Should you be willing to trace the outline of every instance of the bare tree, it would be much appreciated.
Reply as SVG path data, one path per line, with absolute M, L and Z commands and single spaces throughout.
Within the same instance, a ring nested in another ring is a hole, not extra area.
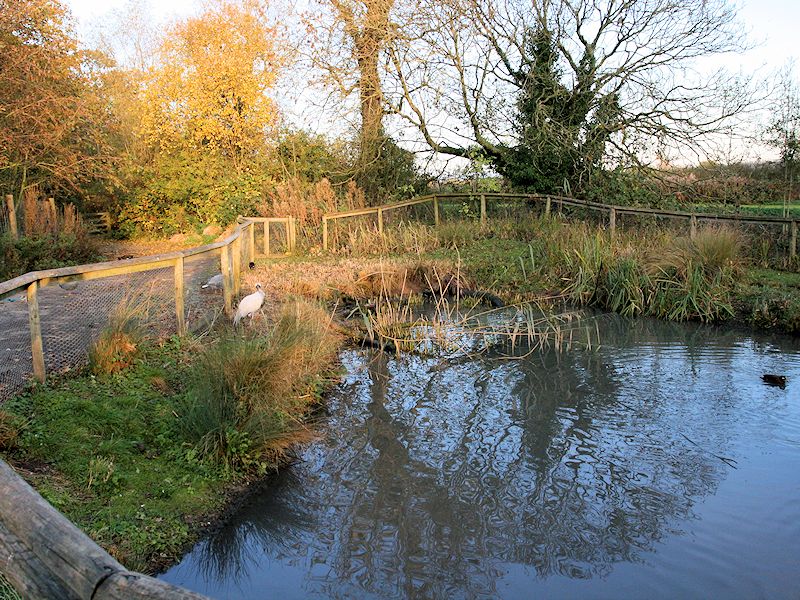
M 391 111 L 417 130 L 434 151 L 465 157 L 477 149 L 502 171 L 550 158 L 538 171 L 556 170 L 580 181 L 611 157 L 619 161 L 637 161 L 662 149 L 696 148 L 748 106 L 747 80 L 720 69 L 708 71 L 701 63 L 709 58 L 743 49 L 746 43 L 733 6 L 723 0 L 536 0 L 422 0 L 401 32 L 388 47 L 391 67 L 386 96 Z M 536 182 L 535 171 L 519 183 Z
M 315 64 L 327 73 L 329 83 L 334 83 L 344 98 L 357 92 L 361 119 L 359 138 L 359 163 L 363 166 L 373 163 L 377 159 L 384 136 L 383 120 L 384 112 L 384 99 L 382 90 L 381 59 L 391 41 L 394 27 L 389 17 L 396 0 L 321 0 L 320 5 L 323 10 L 314 21 L 316 50 L 311 57 Z
M 800 160 L 800 91 L 794 77 L 794 63 L 790 62 L 784 66 L 778 75 L 777 87 L 774 93 L 777 97 L 772 106 L 772 115 L 767 131 L 767 143 L 777 149 L 780 153 L 780 161 L 783 171 L 785 190 L 783 198 L 782 216 L 788 217 L 789 211 L 788 205 L 792 202 L 793 186 L 798 164 Z

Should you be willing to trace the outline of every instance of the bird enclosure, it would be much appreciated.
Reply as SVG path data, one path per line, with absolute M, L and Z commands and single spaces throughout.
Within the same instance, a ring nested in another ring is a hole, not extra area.
M 148 326 L 158 337 L 184 333 L 188 327 L 210 312 L 222 308 L 228 315 L 232 314 L 234 298 L 238 293 L 243 266 L 255 258 L 279 251 L 290 252 L 295 245 L 294 219 L 243 219 L 228 238 L 206 246 L 158 255 L 33 272 L 15 278 L 0 284 L 0 402 L 20 393 L 31 379 L 42 381 L 50 374 L 63 373 L 87 364 L 89 349 L 109 322 L 109 318 L 121 303 L 134 299 L 147 305 Z M 200 287 L 212 274 L 222 273 L 222 298 Z

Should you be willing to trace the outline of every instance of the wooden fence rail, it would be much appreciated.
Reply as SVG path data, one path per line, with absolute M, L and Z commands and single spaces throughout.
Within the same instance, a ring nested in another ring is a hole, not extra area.
M 0 570 L 23 598 L 44 598 L 57 600 L 84 599 L 103 600 L 122 599 L 203 600 L 204 596 L 136 572 L 130 572 L 48 503 L 9 466 L 0 459 Z
M 205 597 L 140 574 L 128 571 L 42 498 L 4 462 L 0 460 L 0 571 L 24 598 L 83 599 L 111 600 L 116 599 L 200 599 Z M 256 248 L 254 230 L 262 222 L 266 236 L 263 254 L 269 254 L 269 225 L 282 222 L 286 228 L 287 252 L 293 251 L 296 245 L 295 218 L 241 218 L 233 234 L 218 242 L 186 250 L 124 260 L 31 272 L 0 283 L 0 299 L 24 293 L 27 300 L 33 373 L 36 380 L 44 381 L 46 376 L 38 291 L 44 286 L 97 279 L 172 267 L 174 274 L 174 293 L 177 330 L 180 335 L 186 331 L 184 264 L 187 258 L 218 252 L 223 280 L 223 302 L 228 315 L 232 313 L 233 298 L 238 294 L 242 264 L 262 255 Z
M 500 199 L 516 201 L 544 202 L 544 214 L 550 214 L 554 206 L 560 210 L 565 206 L 579 207 L 594 211 L 608 213 L 609 228 L 612 233 L 616 230 L 617 216 L 622 214 L 683 219 L 688 220 L 692 238 L 696 234 L 697 222 L 704 221 L 778 225 L 786 226 L 790 232 L 789 255 L 790 260 L 797 256 L 797 232 L 799 219 L 754 215 L 734 215 L 665 210 L 600 203 L 560 196 L 534 194 L 484 193 L 460 193 L 428 195 L 403 202 L 361 209 L 326 214 L 322 216 L 323 249 L 329 250 L 329 223 L 338 219 L 361 216 L 373 215 L 377 216 L 379 232 L 383 230 L 384 215 L 389 211 L 424 203 L 431 203 L 433 207 L 434 225 L 439 226 L 441 218 L 440 203 L 447 200 L 463 200 L 467 198 L 478 198 L 480 203 L 480 222 L 485 223 L 487 219 L 487 201 L 491 199 Z
M 220 270 L 223 275 L 223 298 L 225 313 L 232 314 L 234 297 L 239 293 L 241 265 L 263 255 L 255 246 L 254 230 L 257 223 L 264 223 L 267 236 L 264 246 L 269 249 L 269 223 L 280 222 L 286 224 L 288 253 L 293 251 L 296 243 L 295 220 L 292 216 L 278 219 L 240 218 L 240 222 L 232 234 L 223 240 L 195 248 L 150 256 L 31 272 L 0 283 L 0 300 L 13 295 L 23 294 L 27 297 L 33 368 L 33 376 L 43 382 L 46 376 L 38 297 L 41 288 L 48 285 L 85 281 L 165 268 L 174 269 L 174 283 L 175 316 L 178 335 L 186 332 L 184 263 L 187 258 L 220 252 Z

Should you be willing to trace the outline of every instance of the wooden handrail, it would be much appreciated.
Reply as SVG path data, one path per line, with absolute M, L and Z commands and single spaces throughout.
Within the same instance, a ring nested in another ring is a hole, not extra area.
M 440 200 L 451 198 L 501 198 L 519 200 L 544 200 L 549 199 L 565 205 L 576 206 L 605 211 L 613 209 L 619 214 L 638 214 L 682 218 L 694 218 L 707 220 L 724 220 L 751 223 L 788 224 L 799 221 L 800 218 L 790 218 L 754 215 L 750 216 L 654 209 L 650 208 L 600 203 L 555 195 L 533 194 L 522 194 L 491 192 L 459 192 L 455 193 L 437 193 L 434 197 Z M 324 219 L 331 220 L 339 218 L 372 214 L 377 214 L 378 210 L 386 211 L 411 205 L 432 201 L 434 194 L 413 199 L 408 201 L 374 207 L 325 214 Z
M 0 283 L 0 299 L 14 293 L 22 290 L 34 282 L 39 282 L 42 286 L 54 280 L 63 281 L 86 280 L 173 266 L 178 258 L 186 258 L 214 251 L 230 244 L 240 236 L 244 228 L 250 226 L 245 223 L 237 226 L 233 233 L 223 240 L 194 248 L 148 256 L 67 267 L 29 272 L 12 279 Z
M 202 600 L 207 597 L 139 573 L 130 572 L 45 500 L 8 465 L 0 459 L 0 570 L 23 597 L 50 598 L 56 599 L 79 598 L 98 600 L 126 599 Z

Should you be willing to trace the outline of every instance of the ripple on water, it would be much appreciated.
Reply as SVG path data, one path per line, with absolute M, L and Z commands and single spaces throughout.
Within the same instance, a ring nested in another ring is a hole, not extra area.
M 762 338 L 705 327 L 608 318 L 601 320 L 601 347 L 590 352 L 537 353 L 518 361 L 448 361 L 344 353 L 346 376 L 331 400 L 326 436 L 303 453 L 304 462 L 277 478 L 266 494 L 162 577 L 225 598 L 259 598 L 278 589 L 284 597 L 434 598 L 623 597 L 787 597 L 800 589 L 800 469 L 800 342 L 786 338 Z M 786 390 L 764 386 L 759 377 L 764 371 L 788 374 Z

